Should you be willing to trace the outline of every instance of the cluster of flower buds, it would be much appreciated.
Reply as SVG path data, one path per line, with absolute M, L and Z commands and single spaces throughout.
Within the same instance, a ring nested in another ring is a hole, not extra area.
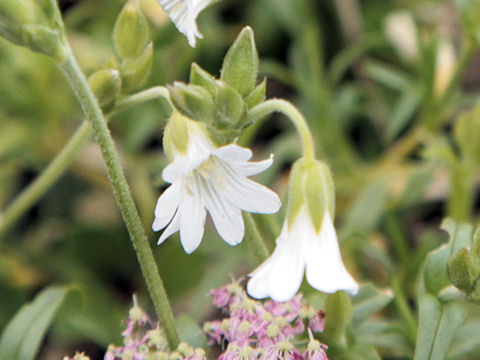
M 280 303 L 272 300 L 263 303 L 250 299 L 238 283 L 232 283 L 210 292 L 215 306 L 223 310 L 229 316 L 223 319 L 205 323 L 204 330 L 208 334 L 210 344 L 216 344 L 225 347 L 225 351 L 220 355 L 219 360 L 242 360 L 259 359 L 270 360 L 283 359 L 306 360 L 327 360 L 325 351 L 327 347 L 313 338 L 312 332 L 322 332 L 324 325 L 324 312 L 316 310 L 303 299 L 301 293 L 287 302 Z M 298 349 L 295 341 L 308 331 L 309 339 L 307 349 Z
M 265 100 L 266 90 L 266 80 L 257 85 L 257 77 L 259 62 L 254 40 L 253 30 L 249 27 L 245 27 L 227 53 L 222 66 L 220 79 L 217 79 L 206 71 L 202 69 L 196 64 L 192 64 L 189 82 L 188 84 L 176 82 L 173 86 L 169 86 L 170 98 L 175 109 L 190 120 L 198 121 L 205 126 L 215 145 L 220 146 L 230 143 L 240 135 L 242 129 L 251 123 L 250 119 L 246 116 L 249 109 Z M 170 145 L 167 138 L 166 146 Z
M 57 4 L 57 0 L 2 0 L 0 3 L 0 35 L 15 44 L 27 47 L 33 51 L 45 54 L 51 57 L 58 63 L 63 63 L 66 59 L 68 55 L 68 47 L 65 35 L 63 23 Z

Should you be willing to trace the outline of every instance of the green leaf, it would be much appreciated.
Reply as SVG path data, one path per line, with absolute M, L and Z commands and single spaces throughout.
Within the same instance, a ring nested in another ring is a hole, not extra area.
M 36 356 L 38 350 L 42 340 L 48 328 L 60 306 L 64 301 L 69 289 L 65 287 L 52 286 L 44 290 L 30 303 L 23 306 L 15 315 L 6 327 L 0 339 L 0 359 L 5 360 L 33 360 Z
M 405 90 L 397 102 L 394 106 L 390 119 L 387 125 L 386 132 L 386 136 L 388 141 L 390 141 L 396 137 L 406 126 L 414 113 L 417 109 L 420 103 L 421 97 L 421 93 L 416 86 L 410 87 L 409 85 Z
M 419 326 L 417 338 L 417 345 L 415 351 L 414 360 L 441 360 L 445 358 L 453 338 L 458 328 L 465 318 L 465 311 L 463 305 L 457 302 L 451 302 L 444 305 L 433 296 L 428 294 L 425 294 L 420 297 L 419 305 Z
M 380 291 L 370 284 L 366 284 L 361 286 L 357 295 L 352 298 L 353 311 L 352 318 L 352 326 L 355 328 L 359 326 L 371 316 L 380 311 L 388 305 L 393 298 L 393 294 L 390 290 L 386 291 Z

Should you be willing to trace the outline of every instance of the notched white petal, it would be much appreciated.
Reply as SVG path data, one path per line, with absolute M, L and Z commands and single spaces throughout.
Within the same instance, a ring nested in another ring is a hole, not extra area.
M 168 226 L 164 231 L 160 237 L 157 243 L 157 245 L 159 245 L 165 241 L 166 239 L 179 230 L 180 226 L 180 215 L 178 209 L 172 220 Z
M 269 158 L 261 161 L 255 162 L 248 162 L 237 164 L 232 165 L 232 168 L 240 174 L 244 176 L 251 176 L 256 175 L 263 172 L 270 167 L 273 163 L 273 153 Z
M 203 236 L 206 213 L 196 179 L 192 179 L 186 186 L 189 186 L 191 190 L 184 195 L 179 210 L 181 212 L 180 229 L 180 234 L 182 246 L 183 246 L 186 253 L 191 254 L 199 245 Z
M 162 193 L 157 201 L 155 209 L 155 218 L 151 228 L 155 231 L 158 231 L 165 227 L 172 219 L 175 214 L 177 210 L 181 195 L 179 189 L 179 184 L 177 183 L 170 186 Z

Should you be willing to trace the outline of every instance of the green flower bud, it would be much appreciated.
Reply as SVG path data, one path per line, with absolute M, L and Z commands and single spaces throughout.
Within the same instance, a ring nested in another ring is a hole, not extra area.
M 448 260 L 447 269 L 449 278 L 453 285 L 462 290 L 468 294 L 471 292 L 476 281 L 480 275 L 480 263 L 478 258 L 473 255 L 469 249 L 463 248 Z
M 12 33 L 16 33 L 18 38 L 20 38 L 21 26 L 33 23 L 34 22 L 35 14 L 34 10 L 35 8 L 32 3 L 28 0 L 2 0 L 0 3 L 0 30 L 1 34 L 2 30 L 7 31 L 8 28 L 12 28 L 7 32 Z
M 152 65 L 153 49 L 153 44 L 149 43 L 141 55 L 135 58 L 130 59 L 126 59 L 122 62 L 121 66 L 122 84 L 122 91 L 125 93 L 130 93 L 134 92 L 143 87 L 148 78 L 150 74 Z
M 226 54 L 221 71 L 221 79 L 236 90 L 237 90 L 240 95 L 245 98 L 254 90 L 258 73 L 259 61 L 254 39 L 254 34 L 252 29 L 247 26 L 241 32 Z
M 200 86 L 194 85 L 189 85 L 181 83 L 176 83 L 172 86 L 168 86 L 172 102 L 176 109 L 177 109 L 186 116 L 194 120 L 200 121 L 207 124 L 212 124 L 214 119 L 215 106 L 212 98 L 209 92 Z
M 189 83 L 192 85 L 197 85 L 202 87 L 208 91 L 213 98 L 216 95 L 217 87 L 216 81 L 214 77 L 195 63 L 192 63 L 190 72 Z
M 51 29 L 42 25 L 25 25 L 23 28 L 23 35 L 24 45 L 28 47 L 33 51 L 45 54 L 53 58 L 58 63 L 62 63 L 68 58 L 68 49 L 63 42 L 62 37 L 56 29 Z
M 225 83 L 220 81 L 217 84 L 217 90 L 215 100 L 215 126 L 221 129 L 232 128 L 238 128 L 242 127 L 240 123 L 244 116 L 245 112 L 245 103 L 239 93 L 234 89 Z
M 58 7 L 57 0 L 36 0 L 37 3 L 42 10 L 42 14 L 48 25 L 53 29 L 57 29 L 62 36 L 64 35 L 64 27 L 62 17 L 60 11 Z
M 325 304 L 325 314 L 326 312 L 324 332 L 325 337 L 334 342 L 339 342 L 344 339 L 347 326 L 351 320 L 352 316 L 352 306 L 350 298 L 345 291 L 338 291 L 333 294 L 328 294 Z
M 113 36 L 114 43 L 116 50 L 120 57 L 124 59 L 140 57 L 150 40 L 149 28 L 147 21 L 143 13 L 137 0 L 131 0 L 126 3 L 118 17 L 114 27 Z
M 113 109 L 118 95 L 120 93 L 121 85 L 121 79 L 119 71 L 111 69 L 107 69 L 105 70 L 100 70 L 94 73 L 89 77 L 88 82 L 98 101 L 102 111 L 106 113 Z

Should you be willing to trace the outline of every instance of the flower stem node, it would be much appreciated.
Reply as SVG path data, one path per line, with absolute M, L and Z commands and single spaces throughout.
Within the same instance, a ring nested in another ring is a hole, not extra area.
M 0 35 L 17 45 L 24 46 L 35 52 L 39 52 L 51 57 L 58 63 L 64 63 L 68 56 L 69 52 L 69 48 L 65 36 L 63 22 L 55 0 L 41 0 L 37 1 L 29 0 L 2 0 L 0 3 Z
M 342 261 L 336 234 L 333 224 L 334 208 L 334 192 L 333 179 L 327 166 L 323 163 L 316 160 L 302 158 L 294 164 L 290 176 L 287 215 L 280 235 L 276 241 L 277 246 L 272 255 L 253 272 L 249 275 L 251 278 L 247 286 L 248 293 L 255 298 L 263 298 L 269 296 L 276 301 L 288 301 L 296 294 L 302 282 L 304 271 L 310 285 L 320 291 L 334 293 L 339 290 L 344 290 L 355 294 L 358 290 L 358 285 L 345 268 Z
M 146 19 L 140 8 L 139 0 L 130 0 L 125 4 L 116 21 L 113 32 L 113 37 L 115 48 L 119 56 L 124 59 L 132 58 L 136 58 L 140 56 L 150 41 L 149 27 Z

